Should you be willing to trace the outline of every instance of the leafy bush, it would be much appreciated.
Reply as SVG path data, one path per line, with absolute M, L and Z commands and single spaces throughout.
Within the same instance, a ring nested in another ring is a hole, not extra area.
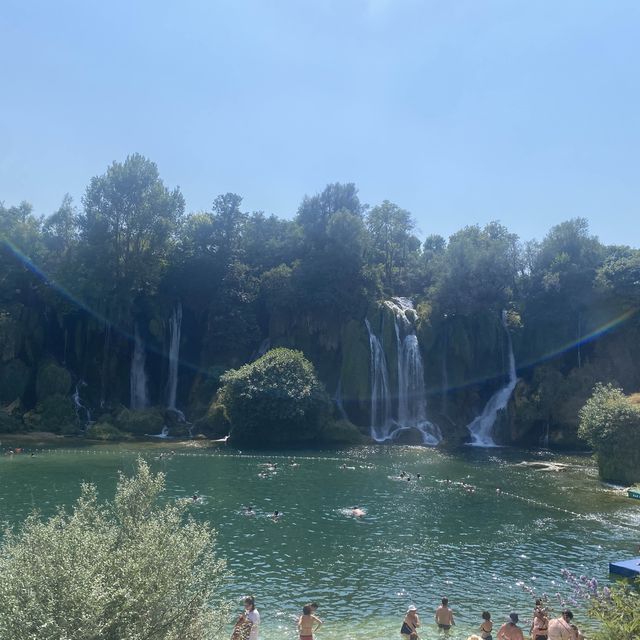
M 231 424 L 231 436 L 234 443 L 259 447 L 273 445 L 299 445 L 317 440 L 322 426 L 328 418 L 330 402 L 325 390 L 318 380 L 313 366 L 301 352 L 282 348 L 272 350 L 254 362 L 226 373 L 222 378 L 223 386 L 219 395 L 220 402 L 224 407 Z
M 40 418 L 39 420 L 38 429 L 52 432 L 69 434 L 79 432 L 76 413 L 71 399 L 61 394 L 55 394 L 47 397 L 39 403 L 36 410 Z
M 9 433 L 18 431 L 22 425 L 20 421 L 12 415 L 1 409 L 0 410 L 0 433 Z
M 187 501 L 172 502 L 162 507 L 157 504 L 164 487 L 164 474 L 153 475 L 145 462 L 140 459 L 134 477 L 120 476 L 114 501 L 99 504 L 95 487 L 85 484 L 72 512 L 61 511 L 44 522 L 36 515 L 29 516 L 18 531 L 7 531 L 0 547 L 0 637 L 15 640 L 62 640 L 88 638 L 131 640 L 151 639 L 156 640 L 205 640 L 218 637 L 227 613 L 227 607 L 218 600 L 217 594 L 225 574 L 224 562 L 216 558 L 213 549 L 214 533 L 208 526 L 186 518 Z
M 64 368 L 53 362 L 47 362 L 38 369 L 36 380 L 36 391 L 38 400 L 41 401 L 50 396 L 58 394 L 63 395 L 67 394 L 71 390 L 72 381 L 70 373 Z
M 194 423 L 194 428 L 196 433 L 201 433 L 212 438 L 221 438 L 230 433 L 230 423 L 225 414 L 224 407 L 214 402 L 211 405 L 207 413 L 201 418 Z
M 593 447 L 597 455 L 600 475 L 604 480 L 629 484 L 640 481 L 640 407 L 625 396 L 622 390 L 611 385 L 597 384 L 592 395 L 580 411 L 579 435 Z

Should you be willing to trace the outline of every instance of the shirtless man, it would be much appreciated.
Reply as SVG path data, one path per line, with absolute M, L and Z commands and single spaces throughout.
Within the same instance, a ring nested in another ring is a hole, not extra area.
M 447 631 L 455 624 L 452 610 L 448 606 L 448 598 L 443 597 L 441 606 L 437 608 L 435 616 L 435 621 L 439 628 Z
M 305 605 L 303 608 L 303 612 L 298 621 L 298 627 L 300 640 L 313 640 L 313 633 L 317 631 L 323 622 L 313 614 L 311 605 Z
M 522 630 L 517 625 L 519 618 L 518 613 L 511 613 L 509 616 L 509 620 L 501 627 L 497 634 L 497 640 L 524 640 L 524 636 Z
M 552 619 L 548 625 L 548 636 L 549 640 L 577 640 L 577 635 L 572 627 L 573 614 L 570 610 L 565 609 L 559 618 Z

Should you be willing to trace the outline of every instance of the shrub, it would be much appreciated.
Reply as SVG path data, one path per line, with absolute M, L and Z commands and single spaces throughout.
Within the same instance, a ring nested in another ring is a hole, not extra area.
M 230 424 L 225 414 L 224 407 L 213 402 L 205 415 L 194 423 L 194 429 L 196 433 L 201 433 L 211 438 L 221 438 L 230 433 Z
M 57 433 L 71 434 L 79 432 L 76 414 L 72 400 L 64 395 L 56 394 L 47 397 L 38 404 L 36 410 L 39 417 L 37 429 Z
M 231 436 L 234 443 L 258 447 L 274 445 L 299 445 L 317 440 L 321 428 L 328 418 L 330 402 L 325 390 L 317 378 L 314 368 L 301 352 L 282 348 L 272 350 L 254 362 L 226 373 L 222 378 L 223 386 L 219 395 L 220 402 L 224 407 L 231 424 Z
M 593 447 L 597 456 L 601 479 L 610 481 L 631 484 L 640 480 L 640 407 L 623 394 L 622 390 L 611 385 L 597 384 L 592 395 L 580 411 L 579 435 Z
M 99 504 L 95 487 L 83 484 L 81 494 L 71 513 L 61 510 L 47 521 L 30 515 L 17 531 L 7 531 L 0 547 L 0 637 L 15 640 L 62 640 L 86 638 L 129 640 L 151 639 L 156 640 L 203 640 L 218 637 L 228 608 L 218 600 L 217 594 L 225 574 L 224 564 L 213 552 L 214 533 L 209 527 L 186 517 L 187 501 L 172 502 L 162 507 L 157 503 L 164 488 L 164 475 L 153 475 L 145 462 L 139 459 L 136 474 L 132 477 L 120 476 L 114 501 Z
M 38 369 L 36 380 L 36 391 L 39 402 L 52 395 L 65 395 L 70 391 L 72 383 L 71 375 L 66 369 L 53 362 L 47 362 Z

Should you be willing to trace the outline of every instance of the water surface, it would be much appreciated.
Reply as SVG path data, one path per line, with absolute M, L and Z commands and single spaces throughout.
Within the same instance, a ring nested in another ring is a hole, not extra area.
M 34 508 L 50 514 L 57 504 L 71 504 L 78 495 L 80 481 L 94 482 L 103 496 L 112 496 L 120 468 L 130 473 L 141 450 L 154 469 L 167 473 L 167 500 L 199 493 L 203 501 L 191 507 L 195 517 L 211 522 L 218 531 L 219 552 L 227 558 L 231 575 L 227 595 L 237 603 L 243 594 L 254 593 L 262 616 L 261 638 L 268 640 L 295 638 L 295 620 L 303 603 L 314 599 L 321 604 L 319 614 L 326 622 L 317 637 L 328 640 L 396 638 L 406 606 L 416 604 L 423 622 L 422 638 L 438 638 L 432 615 L 443 594 L 448 596 L 458 624 L 449 637 L 456 640 L 476 631 L 482 610 L 489 609 L 498 625 L 512 609 L 529 621 L 534 601 L 526 589 L 549 594 L 556 611 L 570 592 L 559 573 L 565 568 L 606 581 L 609 560 L 635 555 L 640 531 L 640 505 L 600 483 L 590 459 L 501 449 L 467 449 L 453 454 L 422 447 L 361 447 L 339 452 L 249 454 L 231 451 L 181 451 L 159 460 L 159 448 L 125 446 L 46 451 L 0 458 L 0 509 L 3 520 L 17 522 Z M 570 464 L 570 469 L 559 474 L 516 466 L 520 461 L 540 457 Z M 351 517 L 354 505 L 367 511 L 364 518 Z M 251 504 L 257 515 L 245 516 L 242 507 Z M 586 620 L 580 605 L 575 605 L 579 624 Z M 269 517 L 276 509 L 284 513 L 277 523 Z M 410 482 L 399 478 L 403 471 L 411 475 Z

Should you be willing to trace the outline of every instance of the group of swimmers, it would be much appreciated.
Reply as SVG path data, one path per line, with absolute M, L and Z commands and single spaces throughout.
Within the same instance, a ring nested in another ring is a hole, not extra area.
M 584 636 L 573 622 L 573 613 L 566 608 L 559 617 L 550 619 L 542 601 L 537 599 L 533 619 L 530 629 L 531 640 L 584 640 Z M 518 624 L 519 620 L 519 614 L 512 612 L 496 634 L 497 640 L 524 640 L 524 632 Z M 401 628 L 400 633 L 403 640 L 418 640 L 418 628 L 420 624 L 417 608 L 411 604 L 406 613 Z M 447 633 L 455 623 L 453 611 L 448 606 L 448 600 L 445 596 L 435 613 L 435 622 L 440 630 Z M 493 640 L 493 623 L 489 612 L 485 610 L 482 614 L 482 622 L 479 627 L 479 634 L 470 636 L 467 640 Z

